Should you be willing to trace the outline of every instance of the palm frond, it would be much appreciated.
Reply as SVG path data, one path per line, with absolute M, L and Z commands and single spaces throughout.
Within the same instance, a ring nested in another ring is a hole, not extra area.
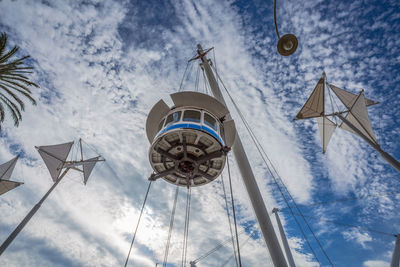
M 12 82 L 16 83 L 15 81 L 20 81 L 21 82 L 25 84 L 26 85 L 30 86 L 34 86 L 38 88 L 39 86 L 35 83 L 28 80 L 16 77 L 13 77 L 11 81 L 10 78 L 5 78 L 7 77 L 3 78 L 3 80 L 8 82 L 12 81 Z M 22 84 L 18 85 L 16 86 L 22 86 L 20 85 Z M 16 80 L 14 81 L 12 80 Z
M 0 57 L 0 63 L 4 63 L 5 62 L 18 51 L 19 48 L 16 46 L 14 46 L 9 52 L 4 55 Z
M 3 122 L 5 117 L 4 107 L 2 103 L 0 101 L 0 122 Z M 0 128 L 1 130 L 1 126 L 0 124 Z
M 7 39 L 7 37 L 5 33 L 2 33 L 0 37 L 0 55 L 1 57 L 6 47 Z
M 23 112 L 25 108 L 25 106 L 22 100 L 10 90 L 6 87 L 0 84 L 0 88 L 1 88 L 7 92 L 20 106 L 20 108 Z
M 23 84 L 17 82 L 12 80 L 7 79 L 3 79 L 2 82 L 4 83 L 8 83 L 10 84 L 18 87 L 25 90 L 26 91 L 30 93 L 31 92 L 29 88 Z
M 13 103 L 7 99 L 8 98 L 3 95 L 5 94 L 0 93 L 0 100 L 4 103 L 5 103 L 11 113 L 11 117 L 12 117 L 14 121 L 14 125 L 17 126 L 19 125 L 19 120 L 23 119 L 22 118 L 21 114 L 17 106 Z
M 20 88 L 12 86 L 13 85 L 6 85 L 11 88 L 12 88 L 12 89 L 17 91 L 22 94 L 30 100 L 33 105 L 36 105 L 37 104 L 35 99 L 30 95 L 31 93 L 28 88 L 28 92 L 24 91 L 26 90 L 21 90 Z M 1 82 L 0 81 L 0 86 L 4 85 Z
M 29 55 L 17 59 L 11 60 L 11 57 L 19 50 L 18 46 L 14 46 L 10 51 L 6 52 L 7 42 L 7 35 L 3 32 L 0 37 L 0 122 L 4 122 L 5 115 L 4 106 L 7 106 L 14 121 L 14 125 L 18 127 L 20 119 L 22 121 L 21 111 L 24 111 L 25 105 L 21 98 L 21 95 L 29 99 L 32 104 L 36 106 L 36 100 L 32 97 L 32 93 L 28 86 L 40 87 L 35 83 L 30 81 L 26 74 L 32 73 L 30 70 L 34 67 L 24 66 L 24 60 L 30 57 Z

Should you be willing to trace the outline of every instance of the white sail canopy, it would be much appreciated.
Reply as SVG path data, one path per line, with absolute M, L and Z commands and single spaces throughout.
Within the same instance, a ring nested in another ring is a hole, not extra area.
M 0 180 L 9 180 L 14 169 L 17 161 L 18 160 L 18 156 L 11 160 L 1 165 L 0 166 Z
M 72 146 L 74 142 L 68 142 L 70 143 L 58 144 L 60 145 L 41 146 L 37 147 L 38 151 L 46 165 L 54 182 L 57 181 L 58 178 Z
M 337 125 L 329 119 L 327 117 L 323 116 L 324 117 L 318 117 L 317 119 L 320 135 L 321 141 L 322 143 L 323 153 L 325 153 L 329 142 L 335 129 L 336 129 Z
M 85 160 L 84 164 L 83 162 L 83 168 L 84 182 L 85 186 L 91 173 L 94 167 L 99 160 L 100 156 Z
M 324 78 L 321 78 L 318 82 L 315 88 L 310 96 L 302 108 L 296 116 L 296 119 L 303 119 L 319 117 L 324 115 L 324 82 Z
M 358 96 L 358 95 L 344 90 L 334 85 L 330 84 L 329 85 L 329 86 L 336 95 L 346 107 L 350 109 L 352 107 Z M 366 106 L 370 106 L 373 105 L 378 104 L 378 102 L 368 99 L 365 98 L 365 102 Z
M 17 161 L 18 160 L 18 156 L 11 160 L 1 165 L 0 166 L 0 195 L 1 195 L 17 187 L 22 184 L 21 182 L 11 181 L 9 181 L 9 180 L 14 169 Z
M 4 180 L 0 180 L 0 195 L 1 195 L 17 187 L 24 183 L 14 181 Z
M 366 106 L 366 101 L 363 90 L 358 96 L 345 118 L 352 124 L 364 135 L 371 141 L 376 144 L 378 144 L 377 140 L 373 131 L 369 118 Z M 342 128 L 357 135 L 357 133 L 352 130 L 349 126 L 343 123 L 339 126 Z

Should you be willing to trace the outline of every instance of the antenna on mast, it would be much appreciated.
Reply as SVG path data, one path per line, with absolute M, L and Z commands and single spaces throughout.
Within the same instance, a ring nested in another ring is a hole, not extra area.
M 22 184 L 24 184 L 22 182 L 12 181 L 9 180 L 14 169 L 19 156 L 18 156 L 7 162 L 0 165 L 0 195 L 1 195 L 17 187 Z
M 104 160 L 99 156 L 85 160 L 83 160 L 82 145 L 81 139 L 80 138 L 81 160 L 79 161 L 66 161 L 74 141 L 57 145 L 41 146 L 36 147 L 50 173 L 50 175 L 54 183 L 52 186 L 37 204 L 30 211 L 16 228 L 3 243 L 0 248 L 0 257 L 7 248 L 19 233 L 39 209 L 44 201 L 69 171 L 71 169 L 78 171 L 83 173 L 83 180 L 85 185 L 96 163 Z M 1 165 L 0 170 L 1 172 Z

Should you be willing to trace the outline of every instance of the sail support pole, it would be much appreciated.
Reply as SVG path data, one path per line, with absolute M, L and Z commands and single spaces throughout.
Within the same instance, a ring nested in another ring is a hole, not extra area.
M 279 210 L 278 208 L 274 208 L 271 213 L 275 213 L 275 215 L 278 226 L 280 233 L 280 234 L 285 251 L 289 266 L 292 267 L 296 267 L 291 251 L 285 234 L 283 227 L 280 220 L 278 212 Z
M 37 211 L 38 211 L 42 204 L 49 195 L 59 183 L 62 179 L 67 173 L 69 169 L 67 167 L 57 180 L 42 198 L 31 210 L 21 222 L 9 236 L 3 243 L 0 248 L 0 257 L 2 254 L 7 248 L 15 238 L 30 220 Z
M 273 262 L 274 266 L 286 267 L 287 265 L 285 258 L 279 243 L 266 207 L 256 181 L 238 133 L 236 133 L 236 138 L 232 149 L 236 159 L 241 175 L 250 199 L 266 243 Z M 200 44 L 198 44 L 198 56 L 201 60 L 214 97 L 219 101 L 226 106 L 226 103 L 221 92 L 213 72 L 205 55 L 206 54 L 203 50 Z
M 383 150 L 382 149 L 379 145 L 373 142 L 368 138 L 356 127 L 349 121 L 339 113 L 336 115 L 348 126 L 371 146 L 386 160 L 389 164 L 399 172 L 400 172 L 400 162 L 399 162 L 389 154 Z
M 390 267 L 399 267 L 400 265 L 400 234 L 397 234 L 396 237 L 395 245 L 392 257 L 392 259 Z

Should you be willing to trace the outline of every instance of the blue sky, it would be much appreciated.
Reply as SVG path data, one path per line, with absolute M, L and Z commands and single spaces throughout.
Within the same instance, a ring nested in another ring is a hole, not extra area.
M 0 5 L 0 31 L 8 34 L 10 47 L 15 44 L 21 47 L 18 56 L 31 55 L 29 62 L 36 69 L 31 79 L 40 85 L 33 93 L 38 102 L 37 106 L 27 106 L 20 127 L 14 128 L 9 117 L 3 125 L 0 146 L 0 161 L 5 162 L 18 152 L 24 155 L 16 167 L 13 179 L 23 181 L 24 185 L 0 197 L 0 240 L 4 240 L 29 210 L 51 185 L 51 179 L 34 146 L 62 143 L 82 137 L 106 158 L 108 162 L 98 165 L 85 188 L 82 184 L 78 173 L 71 173 L 55 190 L 36 215 L 0 259 L 1 266 L 119 266 L 124 263 L 147 184 L 146 179 L 151 172 L 144 126 L 147 113 L 160 98 L 172 104 L 168 95 L 177 91 L 188 59 L 194 55 L 197 43 L 214 48 L 219 73 L 302 211 L 335 266 L 388 266 L 394 244 L 394 237 L 373 232 L 368 229 L 392 233 L 400 233 L 400 218 L 396 209 L 400 200 L 400 175 L 381 159 L 380 155 L 360 139 L 340 129 L 336 130 L 324 156 L 315 121 L 292 121 L 325 70 L 328 82 L 356 93 L 364 88 L 366 97 L 381 103 L 369 108 L 369 115 L 381 147 L 400 160 L 400 86 L 400 3 L 396 1 L 302 1 L 278 0 L 278 24 L 280 34 L 293 33 L 300 39 L 297 51 L 291 57 L 281 57 L 276 51 L 276 39 L 273 21 L 273 1 L 78 1 L 15 1 L 1 0 Z M 230 235 L 220 183 L 216 182 L 194 189 L 188 257 L 195 259 Z M 132 266 L 152 266 L 162 261 L 173 198 L 174 187 L 158 180 L 152 189 L 130 262 Z M 298 266 L 318 266 L 266 169 L 236 113 L 232 110 L 248 154 L 252 156 L 252 164 L 268 210 L 276 206 L 282 208 L 281 217 Z M 257 228 L 253 212 L 233 159 L 231 159 L 235 200 L 238 205 L 240 228 Z M 271 262 L 263 240 L 254 237 L 241 250 L 243 266 L 270 266 Z M 170 254 L 171 266 L 179 266 L 183 231 L 175 230 L 172 236 Z M 230 257 L 232 248 L 226 247 L 201 262 L 198 266 L 218 266 Z M 185 192 L 180 190 L 175 229 L 183 228 Z M 304 230 L 323 266 L 328 266 L 328 262 L 310 233 Z M 184 89 L 193 91 L 196 64 Z M 357 228 L 341 226 L 329 221 L 361 226 Z

